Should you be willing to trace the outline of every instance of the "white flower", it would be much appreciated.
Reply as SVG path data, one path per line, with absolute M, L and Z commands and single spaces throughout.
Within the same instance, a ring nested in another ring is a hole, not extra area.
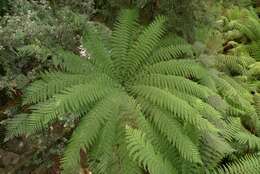
M 77 48 L 79 49 L 79 53 L 81 57 L 87 57 L 88 53 L 87 55 L 87 50 L 82 46 L 84 45 L 81 45 Z M 88 56 L 88 58 L 89 58 L 89 57 Z

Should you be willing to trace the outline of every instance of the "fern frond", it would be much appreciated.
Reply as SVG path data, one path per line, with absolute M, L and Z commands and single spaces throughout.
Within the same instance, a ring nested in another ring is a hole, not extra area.
M 203 135 L 201 139 L 200 150 L 202 159 L 207 169 L 212 169 L 218 166 L 222 159 L 233 152 L 234 152 L 234 149 L 222 138 L 218 135 L 207 134 L 207 133 Z
M 209 121 L 218 128 L 221 128 L 223 124 L 223 116 L 221 112 L 217 111 L 214 107 L 198 98 L 188 94 L 176 91 L 172 91 L 172 89 L 170 92 L 179 98 L 186 101 L 198 111 L 203 117 Z
M 221 77 L 227 82 L 234 88 L 236 89 L 236 90 L 240 95 L 241 96 L 245 99 L 251 102 L 253 101 L 253 98 L 249 91 L 243 86 L 242 85 L 240 81 L 240 83 L 234 79 L 226 75 Z
M 187 41 L 174 33 L 172 33 L 165 35 L 164 38 L 163 37 L 159 44 L 161 48 L 162 47 L 166 47 L 172 45 L 187 45 L 188 43 Z
M 110 86 L 108 82 L 102 77 L 99 82 L 97 81 L 92 83 L 91 85 L 87 84 L 84 85 L 82 84 L 71 87 L 65 90 L 60 94 L 55 95 L 53 98 L 43 103 L 39 103 L 31 108 L 33 112 L 29 115 L 28 120 L 27 129 L 27 133 L 32 134 L 38 131 L 43 129 L 58 118 L 61 117 L 68 112 L 72 112 L 76 113 L 80 111 L 82 107 L 86 107 L 93 103 L 94 103 L 115 89 L 114 87 Z M 111 86 L 111 81 L 110 84 Z
M 202 130 L 209 131 L 216 131 L 216 128 L 206 120 L 202 118 L 202 116 L 193 108 L 185 101 L 180 99 L 169 92 L 163 90 L 155 87 L 148 86 L 142 85 L 137 85 L 139 86 L 134 86 L 131 88 L 131 92 L 134 96 L 139 97 L 141 97 L 147 100 L 153 104 L 158 106 L 169 111 L 170 112 L 177 118 L 184 120 L 184 121 L 189 123 Z
M 6 130 L 7 128 L 7 133 L 6 138 L 9 139 L 13 138 L 14 137 L 27 134 L 28 131 L 26 130 L 28 129 L 27 126 L 28 122 L 27 117 L 28 119 L 28 114 L 18 114 L 20 115 L 16 115 L 15 118 L 13 118 L 9 120 L 8 119 Z
M 251 57 L 252 56 L 256 61 L 260 61 L 260 39 L 251 43 L 246 47 Z
M 173 90 L 174 89 L 188 94 L 193 95 L 199 98 L 206 100 L 206 99 L 210 94 L 205 89 L 205 87 L 187 79 L 179 76 L 170 75 L 156 74 L 151 74 L 147 75 L 141 76 L 136 81 L 137 83 L 135 84 L 141 84 L 149 86 L 154 86 L 163 89 L 169 90 Z
M 170 143 L 174 144 L 174 145 L 183 158 L 191 162 L 197 163 L 201 163 L 201 161 L 199 151 L 197 147 L 184 132 L 181 124 L 170 115 L 172 114 L 163 111 L 155 106 L 154 105 L 152 109 L 148 104 L 145 108 L 146 108 L 146 115 L 147 113 L 149 119 L 153 122 L 160 131 L 162 135 L 164 135 Z M 174 134 L 171 133 L 174 132 Z
M 57 53 L 61 62 L 60 63 L 61 68 L 65 71 L 71 73 L 86 73 L 86 74 L 93 71 L 95 68 L 91 62 L 89 60 L 82 58 L 79 56 L 75 54 L 68 51 L 60 50 L 58 50 L 58 53 Z
M 147 71 L 149 73 L 161 74 L 170 75 L 182 76 L 191 80 L 197 81 L 202 84 L 209 87 L 214 90 L 215 89 L 215 85 L 213 80 L 211 78 L 207 71 L 195 62 L 192 60 L 188 60 L 182 59 L 184 60 L 168 60 L 170 61 L 156 63 L 156 64 L 145 67 L 145 71 Z
M 201 174 L 206 172 L 204 171 L 208 169 L 205 169 L 203 170 L 202 166 L 197 164 L 192 163 L 188 161 L 183 161 L 182 165 L 180 166 L 181 170 L 180 169 L 181 173 L 186 174 Z
M 149 173 L 154 174 L 162 173 L 167 174 L 173 174 L 177 173 L 176 171 L 170 163 L 170 162 L 166 160 L 159 154 L 157 154 L 152 145 L 146 137 L 145 134 L 138 130 L 128 127 L 126 127 L 126 133 L 127 149 L 129 150 L 130 156 L 134 158 L 133 159 L 138 161 L 140 165 L 144 166 L 149 172 Z
M 135 74 L 135 73 L 146 60 L 148 57 L 156 47 L 165 32 L 165 26 L 166 18 L 161 16 L 160 16 L 155 19 L 155 21 L 148 26 L 133 44 L 131 48 L 129 50 L 128 56 L 126 60 L 127 68 L 126 78 L 130 77 Z
M 130 157 L 128 153 L 127 146 L 125 136 L 125 128 L 122 137 L 123 138 L 122 141 L 124 142 L 119 141 L 119 142 L 121 146 L 118 151 L 119 151 L 118 156 L 119 154 L 120 162 L 120 173 L 127 174 L 143 174 L 144 172 L 142 168 L 138 164 L 138 162 L 132 159 L 131 156 Z M 118 172 L 118 169 L 114 172 L 114 173 Z
M 228 116 L 235 117 L 244 117 L 246 114 L 246 112 L 242 110 L 237 108 L 230 105 L 228 105 L 226 112 Z
M 241 32 L 242 33 L 251 40 L 254 40 L 255 39 L 255 35 L 253 31 L 252 31 L 245 25 L 241 24 L 241 22 L 237 20 L 234 20 L 230 22 L 228 26 L 229 29 L 231 30 L 235 29 Z
M 245 145 L 246 145 L 251 149 L 260 149 L 260 138 L 258 137 L 257 137 L 249 132 L 245 130 L 244 132 L 238 132 L 234 137 L 237 142 L 238 140 L 238 143 Z
M 232 74 L 244 74 L 250 65 L 254 62 L 251 57 L 246 56 L 242 56 L 224 55 L 219 55 L 221 56 L 217 56 L 217 67 L 222 71 Z
M 91 59 L 90 60 L 95 66 L 98 69 L 102 72 L 104 72 L 110 75 L 112 75 L 113 71 L 112 61 L 108 50 L 103 42 L 101 37 L 96 28 L 90 25 L 84 37 L 83 45 L 87 50 L 90 55 Z
M 237 118 L 229 117 L 225 124 L 223 129 L 221 133 L 221 134 L 227 141 L 232 142 L 236 134 L 241 131 L 242 127 L 241 123 L 240 118 Z
M 135 30 L 136 30 L 138 25 L 137 22 L 138 14 L 136 10 L 127 10 L 125 11 L 119 15 L 118 20 L 115 25 L 114 29 L 112 33 L 112 43 L 111 41 L 112 47 L 111 58 L 112 58 L 116 71 L 118 78 L 122 80 L 125 74 L 125 68 L 127 68 L 126 61 L 128 53 L 128 52 L 133 41 Z
M 170 60 L 184 57 L 185 55 L 190 56 L 192 56 L 193 53 L 192 48 L 191 46 L 187 44 L 186 45 L 182 44 L 184 45 L 172 45 L 165 47 L 160 48 L 153 53 L 146 63 L 153 64 L 158 63 L 162 61 L 166 61 Z
M 244 158 L 240 159 L 239 160 L 232 163 L 226 165 L 221 168 L 218 169 L 213 173 L 218 174 L 243 174 L 247 173 L 254 174 L 258 174 L 260 171 L 259 165 L 260 165 L 259 157 L 253 156 L 245 156 Z
M 254 98 L 254 105 L 257 115 L 258 113 L 258 118 L 260 118 L 260 96 L 257 92 L 257 94 L 255 94 L 253 100 Z
M 121 113 L 119 113 L 119 107 L 118 109 L 118 114 L 110 118 L 104 126 L 101 131 L 99 136 L 98 143 L 94 145 L 95 149 L 93 153 L 92 151 L 90 158 L 95 162 L 92 165 L 91 171 L 95 173 L 100 174 L 111 173 L 111 169 L 114 163 L 116 163 L 115 159 L 112 157 L 115 156 L 115 145 L 117 141 L 117 136 L 119 117 L 117 116 Z
M 226 100 L 229 104 L 237 109 L 248 112 L 254 112 L 254 108 L 252 106 L 249 101 L 246 100 L 238 94 L 238 92 L 232 85 L 222 78 L 218 77 L 215 77 L 215 79 L 217 82 L 217 87 L 219 91 L 219 92 Z
M 86 115 L 82 117 L 78 127 L 75 130 L 65 151 L 64 156 L 62 160 L 62 166 L 63 172 L 64 174 L 69 173 L 74 173 L 76 172 L 71 172 L 79 169 L 80 161 L 80 149 L 89 149 L 96 139 L 98 134 L 100 131 L 102 127 L 106 122 L 108 120 L 112 117 L 117 117 L 118 115 L 119 104 L 121 100 L 119 96 L 117 95 L 108 96 L 93 107 L 93 109 Z
M 144 112 L 143 110 L 142 112 L 138 118 L 138 124 L 140 128 L 143 132 L 145 132 L 147 138 L 152 144 L 156 152 L 157 152 L 163 155 L 163 157 L 169 161 L 175 168 L 175 169 L 179 171 L 180 169 L 181 168 L 177 167 L 181 165 L 183 161 L 183 156 L 182 158 L 178 151 L 173 144 L 168 141 L 163 134 L 159 131 L 157 127 L 149 121 L 149 117 L 148 115 L 146 120 L 145 115 L 145 109 L 147 108 L 143 108 Z
M 70 74 L 59 72 L 46 72 L 41 75 L 41 79 L 32 83 L 25 91 L 25 97 L 23 97 L 23 104 L 31 104 L 45 101 L 51 97 L 55 94 L 58 93 L 68 87 L 79 84 L 88 82 L 90 78 L 89 76 L 82 74 Z
M 249 79 L 253 79 L 251 80 L 256 79 L 258 82 L 257 78 L 258 80 L 260 77 L 260 62 L 257 62 L 253 64 L 250 66 L 249 72 L 248 70 L 247 75 L 249 78 Z

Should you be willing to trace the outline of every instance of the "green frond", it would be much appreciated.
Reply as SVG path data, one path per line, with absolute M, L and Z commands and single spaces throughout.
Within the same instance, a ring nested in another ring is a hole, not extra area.
M 248 35 L 248 33 L 244 33 L 242 30 L 243 34 L 245 34 L 251 41 L 255 41 L 260 39 L 260 27 L 259 29 L 260 25 L 259 18 L 256 18 L 251 15 L 252 16 L 248 16 L 245 21 L 244 24 L 244 26 L 248 28 L 254 35 L 255 36 L 251 38 Z
M 260 62 L 257 62 L 253 64 L 250 66 L 249 72 L 248 70 L 247 74 L 248 78 L 254 80 L 256 80 L 260 78 Z
M 253 100 L 254 98 L 254 105 L 257 115 L 258 113 L 258 118 L 260 118 L 260 94 L 256 93 L 258 94 L 255 94 Z
M 226 32 L 225 35 L 226 40 L 232 40 L 230 41 L 237 40 L 238 38 L 242 38 L 243 37 L 243 33 L 242 33 L 237 29 L 233 29 L 231 30 Z
M 235 117 L 244 117 L 246 114 L 246 112 L 238 108 L 234 107 L 230 105 L 228 105 L 226 112 L 228 116 Z
M 179 98 L 186 101 L 195 109 L 206 119 L 218 128 L 221 128 L 223 124 L 223 116 L 221 112 L 217 111 L 214 107 L 198 98 L 188 94 L 176 91 L 169 91 L 173 94 Z
M 140 128 L 143 132 L 145 132 L 147 139 L 151 142 L 153 146 L 155 151 L 163 155 L 163 157 L 169 161 L 173 165 L 175 169 L 179 171 L 180 170 L 178 166 L 182 165 L 183 159 L 178 151 L 173 144 L 168 141 L 163 134 L 159 131 L 157 127 L 148 120 L 149 119 L 149 116 L 147 116 L 148 119 L 146 119 L 144 114 L 142 113 L 141 112 L 140 117 L 138 117 L 138 124 Z M 145 108 L 142 109 L 144 110 L 143 112 L 145 113 Z
M 251 57 L 252 56 L 256 61 L 260 61 L 260 39 L 251 43 L 246 47 Z
M 125 174 L 143 174 L 144 172 L 144 170 L 139 166 L 137 161 L 135 161 L 130 157 L 128 153 L 127 146 L 125 138 L 125 129 L 123 135 L 124 141 L 123 143 L 119 142 L 121 146 L 120 150 L 119 148 L 120 167 L 119 165 L 120 171 L 120 173 Z M 118 170 L 117 169 L 114 173 L 118 172 Z
M 242 56 L 224 55 L 219 55 L 221 56 L 217 56 L 217 68 L 224 72 L 230 73 L 231 75 L 234 74 L 244 74 L 248 68 L 254 61 L 251 57 L 247 56 Z
M 251 102 L 253 101 L 253 98 L 249 91 L 243 86 L 242 87 L 242 83 L 226 75 L 221 77 L 227 82 L 234 88 L 236 89 L 236 90 L 240 95 L 242 97 L 247 100 Z
M 182 77 L 178 76 L 171 75 L 155 74 L 150 74 L 148 75 L 140 76 L 136 82 L 137 85 L 142 84 L 142 85 L 153 86 L 163 89 L 171 91 L 172 90 L 176 90 L 180 92 L 183 92 L 188 94 L 193 95 L 199 98 L 206 100 L 206 99 L 210 94 L 206 91 L 204 86 L 197 84 L 197 83 Z
M 82 58 L 79 56 L 71 52 L 62 50 L 58 50 L 57 53 L 61 62 L 60 65 L 63 70 L 70 73 L 86 73 L 86 74 L 94 70 L 95 68 L 91 62 L 87 59 L 86 58 Z
M 114 65 L 115 68 L 117 72 L 117 75 L 122 81 L 123 75 L 125 75 L 125 68 L 127 68 L 126 61 L 130 47 L 132 44 L 134 36 L 135 30 L 136 30 L 138 25 L 137 22 L 138 14 L 136 10 L 127 10 L 122 13 L 119 16 L 112 33 L 112 42 L 111 40 L 112 48 L 111 57 L 113 61 Z
M 134 86 L 131 88 L 131 92 L 134 96 L 139 97 L 141 97 L 155 105 L 167 110 L 172 113 L 175 117 L 193 125 L 199 129 L 206 131 L 216 131 L 216 128 L 205 119 L 203 119 L 201 115 L 192 107 L 185 101 L 180 99 L 169 92 L 163 90 L 155 87 L 148 86 L 142 85 L 137 85 L 139 86 Z
M 195 163 L 191 163 L 191 162 L 186 160 L 182 160 L 181 163 L 180 168 L 179 166 L 179 171 L 184 174 L 195 174 L 204 173 L 204 170 L 202 170 L 203 164 Z M 186 133 L 190 138 L 195 145 L 199 148 L 200 141 L 202 133 L 196 129 L 193 125 L 184 124 L 184 129 Z M 201 156 L 201 153 L 200 154 Z
M 217 87 L 219 91 L 219 92 L 225 99 L 229 104 L 237 109 L 248 112 L 254 112 L 254 108 L 253 107 L 248 100 L 245 99 L 239 94 L 237 89 L 234 89 L 239 87 L 233 87 L 233 86 L 224 79 L 220 77 L 216 77 L 215 79 L 217 82 Z M 240 89 L 241 91 L 241 86 Z
M 177 173 L 176 171 L 170 163 L 170 162 L 166 160 L 159 154 L 155 151 L 151 143 L 146 137 L 146 135 L 139 130 L 134 129 L 127 126 L 126 130 L 126 134 L 127 148 L 131 157 L 139 162 L 139 164 L 145 168 L 152 174 L 157 174 L 161 173 L 168 174 L 173 174 Z
M 215 171 L 214 173 L 217 174 L 244 174 L 248 173 L 253 174 L 258 174 L 260 171 L 259 165 L 260 165 L 259 157 L 253 156 L 245 156 L 245 157 L 234 162 L 226 165 L 227 166 L 223 166 Z
M 90 84 L 82 84 L 76 85 L 67 89 L 56 95 L 52 99 L 45 101 L 47 102 L 37 104 L 32 107 L 32 113 L 28 117 L 27 126 L 27 130 L 26 128 L 27 133 L 32 134 L 42 129 L 46 128 L 49 124 L 57 119 L 57 118 L 62 117 L 68 112 L 72 112 L 76 113 L 81 111 L 83 107 L 87 107 L 93 103 L 94 103 L 108 94 L 115 90 L 115 87 L 111 86 L 111 82 L 109 82 L 103 78 L 99 78 L 100 81 L 93 82 Z
M 235 135 L 235 139 L 241 144 L 248 145 L 249 148 L 252 149 L 256 149 L 254 148 L 260 149 L 260 138 L 255 136 L 248 132 L 240 132 Z
M 241 32 L 242 33 L 251 40 L 254 40 L 255 39 L 255 35 L 254 32 L 249 29 L 246 25 L 242 24 L 241 23 L 241 22 L 237 20 L 234 20 L 230 22 L 228 26 L 229 29 L 231 30 L 235 29 Z
M 73 133 L 73 134 L 68 145 L 65 150 L 63 159 L 62 160 L 62 166 L 63 172 L 61 172 L 65 174 L 68 173 L 75 173 L 72 171 L 75 171 L 79 169 L 80 161 L 80 149 L 89 149 L 96 139 L 102 127 L 107 121 L 108 120 L 113 117 L 118 117 L 119 107 L 120 101 L 121 103 L 120 95 L 109 95 L 94 106 L 92 110 L 84 116 L 82 117 L 78 126 Z
M 255 129 L 255 134 L 258 138 L 260 135 L 260 120 L 256 120 Z
M 202 136 L 201 141 L 200 148 L 201 156 L 205 166 L 208 168 L 206 169 L 212 169 L 218 166 L 219 163 L 221 163 L 222 159 L 233 152 L 234 152 L 234 149 L 222 138 L 218 135 L 214 135 L 206 133 Z
M 89 76 L 82 74 L 71 74 L 60 72 L 46 72 L 41 75 L 41 79 L 34 82 L 28 87 L 26 88 L 25 93 L 25 97 L 23 97 L 23 104 L 31 104 L 41 102 L 43 102 L 50 98 L 55 94 L 60 92 L 66 88 L 71 86 L 88 82 L 90 78 Z
M 163 37 L 159 44 L 161 48 L 162 47 L 166 47 L 172 45 L 187 45 L 188 43 L 187 41 L 174 33 L 170 33 L 166 35 L 165 34 L 164 39 Z
M 19 56 L 23 57 L 27 57 L 28 55 L 28 57 L 32 56 L 36 57 L 39 61 L 43 62 L 46 61 L 46 60 L 51 53 L 51 51 L 47 48 L 43 46 L 40 46 L 36 44 L 28 44 L 30 45 L 25 45 L 17 48 L 18 50 L 18 52 Z
M 227 110 L 229 106 L 229 104 L 218 94 L 216 93 L 212 95 L 207 98 L 206 103 L 207 103 L 211 106 L 216 110 L 222 114 L 226 114 Z
M 128 75 L 124 78 L 128 78 L 135 74 L 136 72 L 143 64 L 149 57 L 154 49 L 155 49 L 165 32 L 165 26 L 166 18 L 161 16 L 159 16 L 144 30 L 133 44 L 129 50 L 129 52 L 126 60 L 127 70 L 126 68 L 127 73 L 125 74 Z
M 94 153 L 91 153 L 91 155 L 90 160 L 97 161 L 97 162 L 92 165 L 91 171 L 95 173 L 100 174 L 111 173 L 109 169 L 113 166 L 113 163 L 115 163 L 113 156 L 115 156 L 114 152 L 115 144 L 117 138 L 116 133 L 117 135 L 118 121 L 119 121 L 118 116 L 114 115 L 114 116 L 110 118 L 104 126 L 101 131 L 101 136 L 99 136 L 99 138 L 98 142 L 95 146 Z M 115 106 L 115 108 L 117 107 L 119 106 Z M 92 125 L 95 126 L 95 124 Z
M 242 126 L 241 123 L 240 118 L 237 118 L 229 117 L 221 133 L 221 134 L 227 141 L 232 142 L 236 134 L 242 130 Z
M 156 64 L 145 67 L 145 71 L 147 71 L 149 73 L 161 74 L 170 75 L 182 76 L 189 79 L 196 81 L 197 81 L 202 84 L 209 87 L 214 90 L 215 88 L 215 84 L 213 80 L 211 78 L 207 71 L 198 64 L 193 61 L 195 60 L 187 60 L 183 59 L 181 60 L 168 60 L 170 61 L 156 63 Z
M 131 174 L 143 174 L 144 172 L 144 168 L 138 164 L 138 161 L 133 159 L 129 154 L 127 147 L 128 146 L 126 136 L 126 131 L 125 124 L 120 124 L 119 128 L 117 130 L 117 137 L 115 137 L 117 140 L 117 142 L 116 146 L 119 148 L 115 149 L 117 150 L 117 161 L 118 165 L 114 173 Z M 137 113 L 140 112 L 138 108 L 137 110 L 136 107 L 137 107 L 133 99 L 131 99 L 127 101 L 129 102 L 124 102 L 128 104 L 123 107 L 126 107 L 122 113 L 122 109 L 120 113 L 121 114 L 121 118 L 124 119 L 125 115 L 125 114 L 129 114 L 133 112 L 134 112 L 134 117 L 135 118 L 139 119 L 138 115 L 136 115 L 135 114 L 139 114 Z M 118 143 L 121 146 L 117 146 Z M 135 110 L 132 109 L 134 109 L 135 107 Z M 135 126 L 137 125 L 132 125 Z
M 6 130 L 7 128 L 7 133 L 6 138 L 9 139 L 10 139 L 14 137 L 27 134 L 28 130 L 27 126 L 28 122 L 27 117 L 28 119 L 28 114 L 19 114 L 14 117 L 16 118 L 13 118 L 9 120 L 8 119 Z
M 169 142 L 175 146 L 182 157 L 187 160 L 191 162 L 197 163 L 201 163 L 201 161 L 199 151 L 197 147 L 190 139 L 185 133 L 183 129 L 181 124 L 176 120 L 174 118 L 169 112 L 165 112 L 155 106 L 151 107 L 150 108 L 149 103 L 146 107 L 146 113 L 148 117 L 156 126 L 159 130 L 160 130 L 161 134 L 165 136 Z
M 162 61 L 166 61 L 179 58 L 184 58 L 182 57 L 187 56 L 191 57 L 193 54 L 192 47 L 190 46 L 192 45 L 186 44 L 178 45 L 170 45 L 166 47 L 162 47 L 155 51 L 147 61 L 146 64 L 153 64 L 158 63 Z
M 113 69 L 111 57 L 109 53 L 109 51 L 106 47 L 96 28 L 90 25 L 86 32 L 83 39 L 83 45 L 87 50 L 87 51 L 90 55 L 90 61 L 94 64 L 97 69 L 110 75 L 112 75 Z
M 188 161 L 183 161 L 182 165 L 180 166 L 181 170 L 180 170 L 182 174 L 200 174 L 205 173 L 205 170 L 207 169 L 203 169 L 201 165 L 195 164 Z
M 248 60 L 246 61 L 250 62 L 254 62 L 255 61 L 253 57 L 252 58 L 248 51 L 247 46 L 246 46 L 242 44 L 240 44 L 234 41 L 230 41 L 226 44 L 228 45 L 232 45 L 234 48 L 228 50 L 227 55 L 241 56 L 246 58 L 241 58 L 243 59 L 247 58 Z

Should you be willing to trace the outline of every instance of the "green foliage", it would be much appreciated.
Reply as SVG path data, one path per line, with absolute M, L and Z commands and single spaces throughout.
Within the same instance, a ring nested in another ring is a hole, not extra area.
M 89 16 L 93 15 L 95 12 L 94 6 L 95 4 L 94 0 L 48 0 L 48 1 L 50 5 L 53 9 L 53 10 L 58 9 L 64 7 L 69 7 L 72 11 L 77 12 L 83 14 L 85 14 Z
M 24 105 L 33 104 L 30 108 L 30 113 L 20 115 L 10 120 L 7 128 L 9 138 L 26 134 L 32 135 L 46 129 L 55 122 L 65 119 L 71 119 L 78 123 L 72 135 L 61 160 L 63 173 L 77 173 L 81 163 L 80 150 L 87 151 L 90 170 L 96 173 L 120 173 L 124 174 L 131 173 L 141 174 L 147 172 L 152 174 L 167 173 L 190 174 L 223 173 L 227 172 L 232 173 L 249 171 L 253 173 L 259 173 L 259 158 L 243 156 L 245 151 L 255 157 L 259 151 L 259 136 L 254 132 L 259 124 L 258 113 L 258 98 L 253 97 L 246 88 L 233 79 L 215 70 L 211 70 L 204 67 L 193 57 L 193 48 L 179 37 L 167 37 L 166 17 L 158 16 L 149 26 L 142 28 L 138 23 L 138 14 L 136 10 L 125 10 L 120 15 L 112 33 L 111 37 L 106 37 L 99 31 L 98 27 L 90 24 L 86 29 L 82 42 L 89 55 L 82 58 L 71 52 L 58 49 L 57 55 L 62 57 L 63 63 L 58 67 L 59 71 L 52 71 L 43 73 L 39 80 L 35 81 L 26 89 L 23 102 Z M 235 59 L 241 66 L 243 71 L 249 67 L 248 58 L 244 61 Z M 227 66 L 228 70 L 233 71 L 233 59 Z
M 251 9 L 249 10 L 237 7 L 227 11 L 227 18 L 223 19 L 226 20 L 225 23 L 224 29 L 229 32 L 227 32 L 227 38 L 230 38 L 238 43 L 236 44 L 235 53 L 240 54 L 246 54 L 245 50 L 247 51 L 249 55 L 256 59 L 258 61 L 260 56 L 259 52 L 260 48 L 259 46 L 260 34 L 260 24 L 259 19 L 256 13 Z M 240 33 L 235 37 L 231 37 L 235 31 Z M 239 42 L 243 42 L 240 45 Z M 243 48 L 244 46 L 245 48 L 244 50 Z
M 212 0 L 208 1 L 202 0 L 181 0 L 183 1 L 175 0 L 108 0 L 95 0 L 96 10 L 96 18 L 110 25 L 115 22 L 115 17 L 118 13 L 122 7 L 125 8 L 130 8 L 134 7 L 138 9 L 140 13 L 141 18 L 141 22 L 148 23 L 152 21 L 158 14 L 166 16 L 170 19 L 167 22 L 167 28 L 188 40 L 190 42 L 194 42 L 194 39 L 196 27 L 205 24 L 211 25 L 214 21 L 216 16 L 219 11 L 219 4 Z
M 233 5 L 241 7 L 249 7 L 253 5 L 254 0 L 223 0 L 223 6 L 228 8 L 229 7 L 231 6 L 229 5 Z
M 59 63 L 59 59 L 56 50 L 62 48 L 66 50 L 70 50 L 75 52 L 79 52 L 80 40 L 80 36 L 85 29 L 87 17 L 78 14 L 66 9 L 59 9 L 57 14 L 54 14 L 46 1 L 42 1 L 41 5 L 23 0 L 19 0 L 11 3 L 11 8 L 12 14 L 3 16 L 0 21 L 1 26 L 0 31 L 0 72 L 0 90 L 6 90 L 10 96 L 15 95 L 15 92 L 22 90 L 28 83 L 37 77 L 39 71 L 57 66 Z
M 238 162 L 229 164 L 223 168 L 218 170 L 218 171 L 214 173 L 218 174 L 237 174 L 250 173 L 255 174 L 259 173 L 259 161 L 258 157 L 252 156 L 247 156 L 242 159 L 238 160 Z
M 10 3 L 8 0 L 3 0 L 5 1 L 1 1 L 0 4 L 0 16 L 4 16 L 3 15 L 8 12 L 8 10 Z

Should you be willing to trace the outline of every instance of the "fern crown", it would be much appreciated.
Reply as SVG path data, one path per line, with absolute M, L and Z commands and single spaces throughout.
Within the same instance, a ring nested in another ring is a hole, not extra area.
M 152 23 L 143 29 L 138 25 L 138 13 L 134 10 L 126 10 L 121 13 L 110 38 L 102 38 L 97 28 L 90 25 L 83 40 L 83 44 L 90 55 L 90 59 L 85 59 L 69 52 L 61 51 L 59 53 L 63 59 L 62 71 L 43 73 L 40 79 L 27 88 L 23 104 L 33 104 L 30 114 L 23 114 L 10 121 L 8 128 L 10 137 L 25 134 L 33 134 L 48 127 L 57 120 L 67 119 L 80 120 L 72 135 L 64 153 L 62 161 L 63 174 L 76 173 L 80 166 L 80 149 L 86 149 L 91 170 L 95 173 L 106 173 L 137 174 L 147 170 L 152 174 L 160 174 L 189 173 L 179 166 L 186 164 L 198 166 L 206 165 L 213 169 L 227 154 L 232 153 L 233 149 L 223 139 L 227 139 L 234 134 L 219 131 L 219 125 L 231 126 L 223 122 L 223 115 L 228 114 L 238 115 L 245 114 L 253 110 L 241 107 L 242 102 L 251 108 L 244 98 L 235 92 L 228 94 L 228 103 L 222 99 L 222 95 L 226 94 L 223 85 L 231 86 L 224 78 L 212 75 L 192 58 L 193 53 L 191 46 L 179 38 L 166 34 L 165 24 L 166 18 L 162 16 L 157 17 Z M 215 154 L 214 158 L 206 159 L 207 153 L 201 155 L 201 147 Z M 214 137 L 215 142 L 198 141 Z M 216 102 L 222 102 L 223 107 L 216 107 Z M 218 144 L 213 148 L 212 144 Z

